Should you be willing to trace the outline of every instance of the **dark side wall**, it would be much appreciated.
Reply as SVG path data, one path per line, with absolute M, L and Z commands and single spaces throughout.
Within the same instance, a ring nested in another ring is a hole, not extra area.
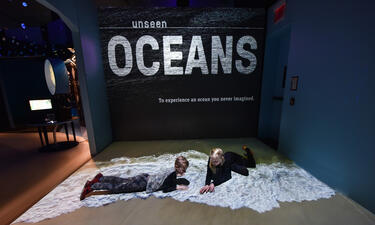
M 34 119 L 35 113 L 30 110 L 29 101 L 31 99 L 36 99 L 51 98 L 51 95 L 48 90 L 44 76 L 44 58 L 35 57 L 19 58 L 0 59 L 0 78 L 2 81 L 2 85 L 4 98 L 9 107 L 9 110 L 11 114 L 11 119 L 15 126 L 24 125 Z
M 372 192 L 375 188 L 375 181 L 372 177 L 375 170 L 375 149 L 374 145 L 375 125 L 375 106 L 374 102 L 375 92 L 374 86 L 375 82 L 374 52 L 375 48 L 375 20 L 373 12 L 375 1 L 326 1 L 288 0 L 286 4 L 287 22 L 291 27 L 290 46 L 288 60 L 287 86 L 284 93 L 285 100 L 283 103 L 280 129 L 279 150 L 322 181 L 361 204 L 371 211 L 375 213 L 375 196 Z M 297 92 L 290 91 L 290 76 L 299 76 L 299 83 Z M 282 26 L 286 22 L 276 25 L 269 24 L 268 35 L 278 30 L 278 26 Z M 296 100 L 294 106 L 289 105 L 288 99 L 293 96 Z M 269 13 L 274 9 L 270 8 Z

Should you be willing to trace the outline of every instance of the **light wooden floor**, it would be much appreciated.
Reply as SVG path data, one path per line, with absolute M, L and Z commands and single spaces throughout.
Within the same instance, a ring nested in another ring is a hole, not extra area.
M 215 207 L 191 202 L 180 202 L 169 198 L 163 199 L 150 198 L 145 200 L 135 199 L 128 201 L 121 201 L 105 206 L 97 208 L 81 208 L 71 213 L 37 223 L 45 225 L 60 224 L 90 225 L 109 224 L 114 225 L 161 224 L 165 225 L 204 224 L 226 225 L 230 224 L 289 225 L 319 225 L 323 224 L 336 225 L 366 225 L 375 224 L 375 216 L 371 213 L 351 200 L 340 194 L 328 199 L 323 199 L 316 201 L 305 201 L 301 203 L 281 203 L 280 207 L 265 213 L 259 213 L 247 208 L 232 210 L 228 208 Z M 266 146 L 256 139 L 242 138 L 244 139 L 222 139 L 200 140 L 162 141 L 134 142 L 115 142 L 101 153 L 84 165 L 84 167 L 95 167 L 95 162 L 104 161 L 123 156 L 134 157 L 147 155 L 162 154 L 166 152 L 179 152 L 192 149 L 208 153 L 212 147 L 221 147 L 225 151 L 241 152 L 241 145 L 246 144 L 253 149 L 257 163 L 266 163 L 282 161 L 289 162 L 286 158 Z
M 79 168 L 91 158 L 88 142 L 81 137 L 77 137 L 77 141 L 81 142 L 79 145 L 71 149 L 57 152 L 45 153 L 38 152 L 38 149 L 41 145 L 38 133 L 28 132 L 26 133 L 0 133 L 0 177 L 1 181 L 0 188 L 0 224 L 8 224 L 19 216 L 75 171 Z M 57 133 L 57 141 L 66 141 L 65 133 Z M 73 140 L 72 135 L 69 140 Z M 52 134 L 49 139 L 52 140 Z

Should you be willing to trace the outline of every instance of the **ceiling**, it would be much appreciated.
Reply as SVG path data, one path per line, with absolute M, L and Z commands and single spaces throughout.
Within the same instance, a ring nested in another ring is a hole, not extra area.
M 163 2 L 161 5 L 167 5 L 173 3 L 173 6 L 178 1 L 184 4 L 187 0 L 167 0 L 163 1 L 159 0 L 160 1 L 150 0 L 95 0 L 97 6 L 103 6 L 126 7 L 143 7 L 141 6 L 155 7 L 160 6 L 160 3 Z M 221 7 L 222 6 L 226 7 L 227 6 L 241 7 L 252 8 L 268 8 L 278 0 L 223 0 L 209 1 L 205 0 L 211 4 L 209 5 Z M 195 2 L 199 2 L 199 0 L 189 0 Z
M 0 27 L 17 28 L 21 26 L 21 23 L 25 23 L 26 26 L 31 27 L 37 27 L 45 25 L 49 22 L 54 20 L 58 18 L 56 14 L 34 0 L 27 0 L 23 1 L 19 0 L 0 0 Z M 278 0 L 218 0 L 216 1 L 212 1 L 212 5 L 222 6 L 228 5 L 232 5 L 235 7 L 262 8 L 268 8 Z M 96 6 L 111 6 L 134 7 L 146 6 L 153 7 L 158 6 L 157 3 L 162 1 L 146 0 L 95 0 Z M 25 2 L 29 5 L 26 7 L 22 6 L 22 2 Z M 168 0 L 169 3 L 175 1 L 171 0 Z M 175 0 L 178 1 L 187 1 L 185 0 Z M 199 0 L 191 0 L 196 2 Z
M 29 27 L 37 27 L 48 24 L 48 23 L 56 18 L 53 12 L 42 5 L 38 3 L 34 0 L 23 1 L 17 0 L 0 0 L 0 27 L 15 28 L 20 27 L 22 22 Z M 29 5 L 26 7 L 22 6 L 22 2 L 25 2 Z

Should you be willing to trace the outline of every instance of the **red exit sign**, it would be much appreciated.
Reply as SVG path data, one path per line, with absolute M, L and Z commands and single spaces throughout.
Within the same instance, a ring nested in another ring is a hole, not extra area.
M 277 23 L 284 18 L 285 12 L 286 4 L 285 2 L 283 3 L 278 7 L 274 10 L 274 17 L 273 22 L 276 23 Z

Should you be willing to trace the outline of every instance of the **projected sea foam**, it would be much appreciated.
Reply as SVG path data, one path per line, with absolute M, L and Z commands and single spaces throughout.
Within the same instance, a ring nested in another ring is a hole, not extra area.
M 190 150 L 176 154 L 165 154 L 158 156 L 147 156 L 135 158 L 120 157 L 104 162 L 97 162 L 98 170 L 86 169 L 76 172 L 63 182 L 15 221 L 16 222 L 36 222 L 74 211 L 82 207 L 100 207 L 121 200 L 125 201 L 136 198 L 146 199 L 151 196 L 158 198 L 170 197 L 178 201 L 190 201 L 209 205 L 236 209 L 246 207 L 261 213 L 280 207 L 279 202 L 296 202 L 316 200 L 322 198 L 329 198 L 336 194 L 333 190 L 296 165 L 283 163 L 260 164 L 254 169 L 250 169 L 248 178 L 232 172 L 232 179 L 217 187 L 214 192 L 203 195 L 199 194 L 199 189 L 204 186 L 208 155 L 194 150 Z M 184 156 L 189 160 L 190 165 L 184 177 L 190 181 L 189 189 L 185 191 L 175 191 L 167 193 L 157 192 L 149 194 L 145 192 L 134 193 L 91 196 L 82 201 L 79 200 L 80 193 L 86 180 L 91 179 L 99 172 L 108 175 L 127 177 L 136 175 L 140 173 L 152 173 L 172 167 L 175 159 L 179 154 Z

